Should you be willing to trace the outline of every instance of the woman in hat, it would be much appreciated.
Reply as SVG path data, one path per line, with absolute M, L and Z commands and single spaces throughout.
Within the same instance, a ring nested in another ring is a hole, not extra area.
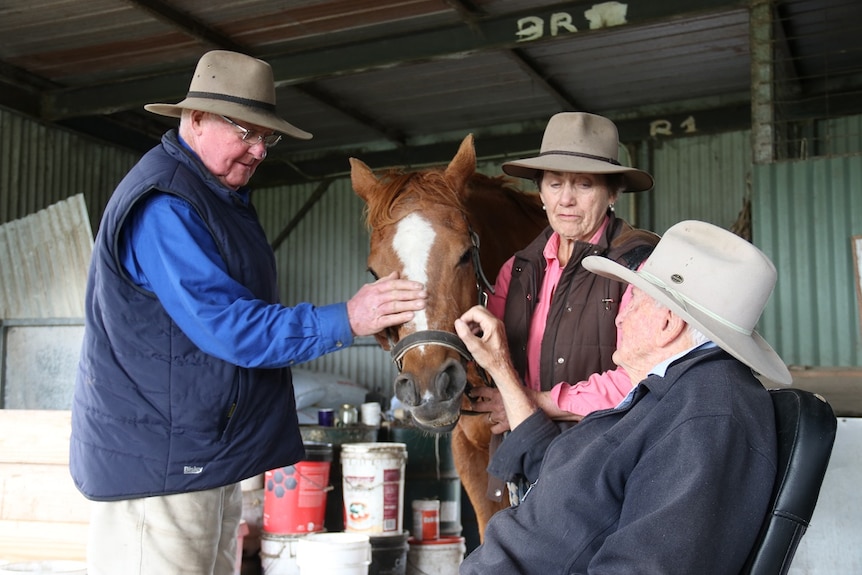
M 289 308 L 279 303 L 273 254 L 245 187 L 269 149 L 285 135 L 305 140 L 312 136 L 277 116 L 273 72 L 266 62 L 235 52 L 211 51 L 200 58 L 186 98 L 177 104 L 149 104 L 148 111 L 179 119 L 179 130 L 173 129 L 128 172 L 108 201 L 95 242 L 88 281 L 84 338 L 73 400 L 70 469 L 77 488 L 92 501 L 88 557 L 89 575 L 233 575 L 242 507 L 241 480 L 295 463 L 305 456 L 298 423 L 289 367 L 351 345 L 355 335 L 369 335 L 409 320 L 425 305 L 423 285 L 391 276 L 362 287 L 349 301 L 320 307 L 304 302 Z
M 550 225 L 529 246 L 514 255 L 498 273 L 494 294 L 489 298 L 488 309 L 504 321 L 513 364 L 538 405 L 556 420 L 576 420 L 594 410 L 614 407 L 630 389 L 630 381 L 624 370 L 616 370 L 611 357 L 616 348 L 617 334 L 614 321 L 626 288 L 625 283 L 592 275 L 582 267 L 583 258 L 597 254 L 635 269 L 649 254 L 659 238 L 651 232 L 636 229 L 614 214 L 614 205 L 620 193 L 646 191 L 653 187 L 653 178 L 644 171 L 621 165 L 618 159 L 619 142 L 617 128 L 609 119 L 589 113 L 570 112 L 553 115 L 546 127 L 539 156 L 503 163 L 504 173 L 536 182 Z M 477 404 L 477 409 L 489 412 L 488 419 L 494 434 L 509 430 L 505 409 L 497 391 L 482 387 L 474 392 L 488 401 Z M 503 494 L 501 486 L 490 486 L 489 495 Z M 495 435 L 491 449 L 495 449 L 501 438 Z

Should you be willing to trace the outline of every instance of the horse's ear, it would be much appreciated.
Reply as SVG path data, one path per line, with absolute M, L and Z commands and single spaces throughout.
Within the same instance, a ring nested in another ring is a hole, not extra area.
M 471 176 L 475 173 L 476 167 L 476 158 L 474 146 L 474 139 L 472 134 L 468 134 L 462 142 L 457 153 L 446 169 L 445 174 L 446 178 L 452 183 L 454 188 L 459 190 L 463 189 Z
M 349 160 L 351 167 L 351 178 L 352 186 L 356 194 L 368 203 L 373 190 L 377 187 L 378 181 L 372 170 L 361 160 L 351 157 Z

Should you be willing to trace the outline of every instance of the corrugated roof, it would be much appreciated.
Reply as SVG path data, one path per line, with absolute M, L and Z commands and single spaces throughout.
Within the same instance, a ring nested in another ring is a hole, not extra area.
M 561 110 L 585 110 L 615 118 L 625 137 L 642 137 L 650 120 L 670 114 L 713 112 L 715 128 L 749 127 L 751 85 L 750 2 L 743 0 L 676 0 L 625 2 L 559 2 L 515 0 L 307 0 L 294 2 L 202 0 L 4 0 L 0 12 L 0 105 L 143 152 L 174 122 L 142 112 L 143 103 L 180 100 L 185 94 L 196 61 L 207 49 L 236 49 L 268 60 L 276 73 L 280 113 L 316 136 L 311 142 L 287 141 L 275 148 L 256 176 L 258 183 L 288 183 L 345 173 L 347 155 L 363 155 L 373 167 L 440 162 L 468 131 L 476 134 L 480 158 L 537 149 L 546 120 Z M 826 92 L 859 95 L 862 4 L 854 0 L 772 0 L 774 52 L 786 57 L 796 92 L 810 98 Z M 842 99 L 841 106 L 860 109 L 859 97 Z M 833 98 L 829 113 L 840 113 Z

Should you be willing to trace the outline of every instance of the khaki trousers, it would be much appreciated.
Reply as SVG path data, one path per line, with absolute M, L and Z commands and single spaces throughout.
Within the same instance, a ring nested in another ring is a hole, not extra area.
M 242 512 L 242 496 L 240 483 L 211 490 L 111 502 L 91 502 L 91 515 L 88 546 L 88 575 L 234 575 L 238 530 Z

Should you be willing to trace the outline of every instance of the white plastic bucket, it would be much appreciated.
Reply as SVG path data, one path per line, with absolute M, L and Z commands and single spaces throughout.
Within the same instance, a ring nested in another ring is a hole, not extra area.
M 261 547 L 259 555 L 261 560 L 261 567 L 264 575 L 299 575 L 300 571 L 296 561 L 298 541 L 306 535 L 302 534 L 275 534 L 261 531 L 260 538 Z
M 297 542 L 296 562 L 299 567 L 299 575 L 368 575 L 368 570 L 372 560 L 370 539 L 367 535 L 342 532 L 332 533 L 313 533 L 306 536 Z
M 369 535 L 398 534 L 402 533 L 405 468 L 407 457 L 406 443 L 350 443 L 342 445 L 341 454 L 345 524 L 344 532 L 364 533 Z
M 43 575 L 53 574 L 54 575 L 86 575 L 87 571 L 85 563 L 76 561 L 35 561 L 31 562 L 19 562 L 0 564 L 0 575 L 28 573 Z
M 406 575 L 450 575 L 457 574 L 466 550 L 464 537 L 442 537 L 438 539 L 420 541 L 410 537 L 409 542 L 409 548 L 407 558 Z

